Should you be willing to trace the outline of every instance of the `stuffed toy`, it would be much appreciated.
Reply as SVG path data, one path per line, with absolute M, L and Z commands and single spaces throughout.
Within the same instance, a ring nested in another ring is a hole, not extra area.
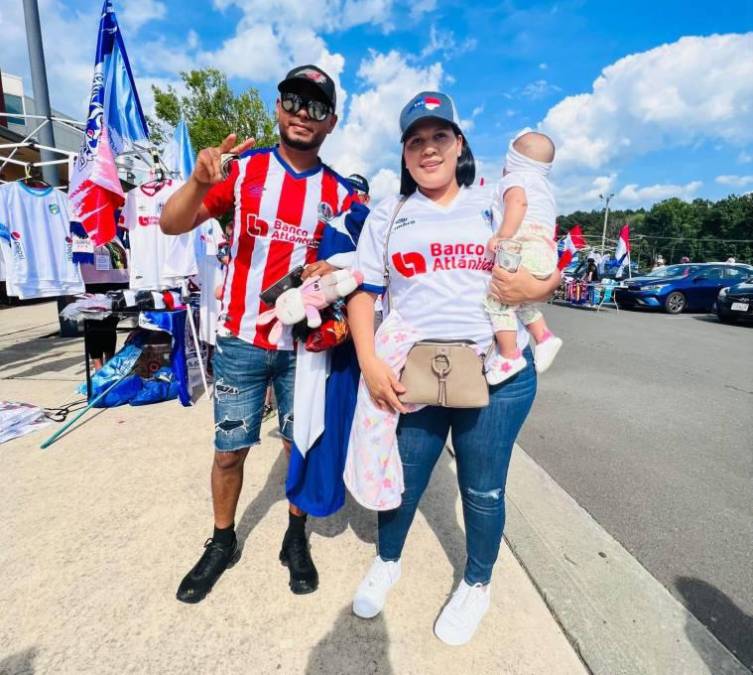
M 281 336 L 284 325 L 293 325 L 305 319 L 309 328 L 318 328 L 322 323 L 320 311 L 337 300 L 351 294 L 363 281 L 363 274 L 346 268 L 323 276 L 313 276 L 305 280 L 301 286 L 284 291 L 277 300 L 273 309 L 267 310 L 260 315 L 257 324 L 266 325 L 276 321 L 269 334 L 269 341 L 276 345 Z

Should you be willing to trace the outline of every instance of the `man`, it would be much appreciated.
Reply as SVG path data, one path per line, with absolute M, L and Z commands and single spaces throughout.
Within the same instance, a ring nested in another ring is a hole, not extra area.
M 332 232 L 329 222 L 351 207 L 351 187 L 318 158 L 319 147 L 337 124 L 335 87 L 331 77 L 314 65 L 294 68 L 278 86 L 280 95 L 275 106 L 281 143 L 274 148 L 251 150 L 253 139 L 235 146 L 235 135 L 228 136 L 220 147 L 201 150 L 192 177 L 166 204 L 161 217 L 162 230 L 170 235 L 188 231 L 207 219 L 234 209 L 234 232 L 231 253 L 222 293 L 222 304 L 214 363 L 215 380 L 215 453 L 211 476 L 215 528 L 200 559 L 181 582 L 176 597 L 192 604 L 203 599 L 223 572 L 241 557 L 234 529 L 235 513 L 242 486 L 244 462 L 251 446 L 258 444 L 267 384 L 274 386 L 283 445 L 289 456 L 293 434 L 293 398 L 296 359 L 289 330 L 276 345 L 269 342 L 269 325 L 256 327 L 259 314 L 269 308 L 258 295 L 299 265 L 305 265 L 304 278 L 314 274 L 323 275 L 336 268 L 318 257 L 330 239 L 344 236 L 353 249 L 349 236 Z M 296 595 L 316 591 L 319 575 L 311 558 L 305 532 L 306 513 L 291 503 L 289 507 L 289 525 L 283 540 L 280 561 L 289 567 L 291 589 Z M 238 154 L 241 158 L 232 162 L 228 178 L 222 178 L 221 155 Z
M 355 192 L 354 199 L 360 203 L 368 206 L 370 199 L 368 181 L 361 174 L 352 173 L 354 174 L 349 175 L 346 180 L 351 184 Z

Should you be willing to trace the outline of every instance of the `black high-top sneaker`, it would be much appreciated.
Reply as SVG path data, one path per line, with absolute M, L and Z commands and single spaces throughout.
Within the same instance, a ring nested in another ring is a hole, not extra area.
M 295 594 L 306 594 L 316 591 L 318 587 L 318 573 L 310 554 L 310 548 L 305 534 L 292 533 L 288 531 L 285 535 L 279 557 L 281 563 L 289 568 L 290 578 L 289 584 L 291 591 Z
M 211 538 L 205 542 L 205 551 L 197 563 L 182 580 L 176 595 L 177 599 L 186 603 L 198 603 L 210 592 L 213 586 L 226 569 L 230 568 L 239 560 L 241 551 L 236 539 L 231 546 L 222 545 Z

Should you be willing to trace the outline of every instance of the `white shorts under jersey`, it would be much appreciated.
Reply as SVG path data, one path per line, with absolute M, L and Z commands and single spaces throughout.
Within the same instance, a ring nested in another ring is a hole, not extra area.
M 389 240 L 388 251 L 390 308 L 398 311 L 405 321 L 418 330 L 425 338 L 444 339 L 471 339 L 485 350 L 492 342 L 493 330 L 483 303 L 487 294 L 493 262 L 485 247 L 492 233 L 490 202 L 492 197 L 486 188 L 462 188 L 453 202 L 445 207 L 436 204 L 417 191 L 403 205 L 395 221 Z M 384 292 L 384 248 L 389 223 L 399 197 L 391 197 L 380 202 L 368 217 L 359 240 L 354 267 L 364 274 L 364 289 L 376 293 Z M 518 345 L 522 349 L 528 344 L 528 334 L 519 324 Z
M 194 245 L 195 231 L 176 236 L 162 234 L 159 224 L 162 209 L 170 196 L 181 186 L 181 182 L 168 180 L 160 183 L 147 183 L 129 192 L 120 219 L 121 226 L 129 230 L 130 252 L 129 260 L 130 276 L 130 288 L 136 290 L 159 290 L 178 287 L 183 279 L 197 273 Z
M 84 285 L 78 265 L 73 263 L 72 252 L 72 238 L 70 232 L 70 209 L 67 195 L 52 188 L 39 189 L 31 188 L 20 182 L 14 182 L 0 187 L 0 254 L 3 258 L 8 294 L 24 299 L 70 295 L 84 292 Z

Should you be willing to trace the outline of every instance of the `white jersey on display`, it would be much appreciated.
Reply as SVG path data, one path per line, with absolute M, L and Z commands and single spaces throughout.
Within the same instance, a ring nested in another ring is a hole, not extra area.
M 492 233 L 491 196 L 486 188 L 462 188 L 452 203 L 446 206 L 437 205 L 418 191 L 409 197 L 398 214 L 389 237 L 387 257 L 389 268 L 389 306 L 426 339 L 470 339 L 486 350 L 492 342 L 493 330 L 484 303 L 488 290 L 493 262 L 485 247 Z M 384 291 L 384 249 L 391 217 L 398 202 L 398 197 L 390 197 L 378 204 L 367 219 L 359 240 L 354 268 L 364 273 L 363 289 L 380 294 Z M 528 335 L 520 324 L 518 330 L 518 346 L 522 349 L 527 345 Z
M 84 285 L 78 265 L 73 262 L 70 228 L 70 209 L 67 195 L 52 188 L 39 189 L 31 188 L 20 182 L 14 182 L 0 187 L 0 251 L 4 264 L 8 294 L 24 299 L 76 294 L 84 292 Z
M 162 209 L 169 198 L 183 183 L 169 180 L 160 183 L 147 183 L 129 192 L 120 219 L 121 226 L 129 230 L 130 252 L 129 260 L 130 276 L 130 288 L 136 290 L 159 290 L 178 287 L 183 279 L 198 272 L 194 252 L 194 232 L 176 236 L 166 235 L 160 229 L 159 222 Z
M 216 340 L 217 321 L 221 306 L 221 301 L 216 297 L 215 292 L 222 283 L 224 276 L 223 266 L 217 258 L 218 246 L 226 241 L 220 223 L 215 219 L 209 219 L 200 225 L 196 230 L 195 247 L 196 262 L 198 267 L 198 280 L 201 291 L 199 336 L 202 341 L 214 345 Z

